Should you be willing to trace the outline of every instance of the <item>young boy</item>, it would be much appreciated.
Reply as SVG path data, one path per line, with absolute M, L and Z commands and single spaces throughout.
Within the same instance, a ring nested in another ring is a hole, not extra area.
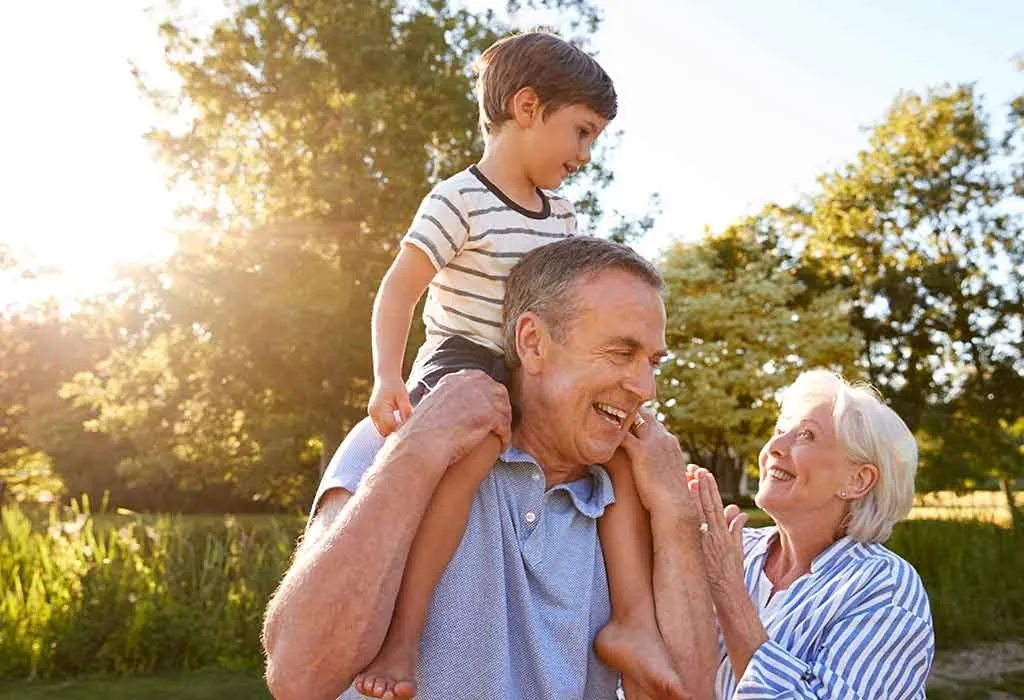
M 414 405 L 443 375 L 462 369 L 479 369 L 504 382 L 502 311 L 505 279 L 517 260 L 533 248 L 577 233 L 574 209 L 567 200 L 544 192 L 558 188 L 563 180 L 589 161 L 591 146 L 618 108 L 612 81 L 592 57 L 550 33 L 533 32 L 502 39 L 484 52 L 478 65 L 477 93 L 486 146 L 480 163 L 440 183 L 424 200 L 376 297 L 372 330 L 375 382 L 368 412 L 378 432 L 386 437 L 411 415 Z M 634 489 L 629 464 L 617 459 L 609 467 L 617 500 L 598 523 L 612 600 L 612 620 L 594 642 L 600 658 L 622 672 L 646 694 L 656 697 L 683 697 L 681 685 L 656 625 L 651 584 L 651 547 L 646 515 Z M 478 485 L 500 455 L 500 441 L 493 435 L 447 471 L 437 489 L 410 552 L 389 631 L 377 658 L 356 678 L 355 688 L 366 696 L 412 698 L 419 642 L 434 587 L 460 543 Z M 427 339 L 419 351 L 407 388 L 402 378 L 402 361 L 415 306 L 429 286 L 424 315 Z

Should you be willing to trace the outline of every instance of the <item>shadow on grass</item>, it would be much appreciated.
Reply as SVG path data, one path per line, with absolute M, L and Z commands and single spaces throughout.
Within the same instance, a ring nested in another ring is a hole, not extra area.
M 258 673 L 233 672 L 213 670 L 186 673 L 151 676 L 117 678 L 109 677 L 83 678 L 64 681 L 0 683 L 0 700 L 136 700 L 142 699 L 153 700 L 271 700 L 271 696 Z
M 928 691 L 928 700 L 989 700 L 992 692 L 999 691 L 1008 694 L 1012 697 L 1024 697 L 1024 671 L 1016 671 L 984 679 L 959 680 L 955 685 L 929 686 Z

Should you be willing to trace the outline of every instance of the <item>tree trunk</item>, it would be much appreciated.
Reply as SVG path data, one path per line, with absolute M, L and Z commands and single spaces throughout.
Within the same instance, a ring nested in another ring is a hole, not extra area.
M 1024 525 L 1021 519 L 1021 515 L 1015 503 L 1015 495 L 1011 478 L 1004 477 L 1000 479 L 999 483 L 1006 500 L 1011 520 L 1011 527 L 1016 530 L 1021 529 Z

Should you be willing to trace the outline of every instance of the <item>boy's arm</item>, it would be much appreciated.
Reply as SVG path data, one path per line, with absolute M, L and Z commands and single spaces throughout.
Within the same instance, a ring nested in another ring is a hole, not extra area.
M 412 320 L 416 305 L 436 273 L 434 265 L 423 251 L 413 245 L 403 244 L 395 260 L 383 278 L 374 303 L 371 331 L 375 388 L 375 401 L 371 401 L 371 415 L 375 423 L 392 420 L 390 415 L 372 415 L 375 409 L 378 413 L 385 410 L 381 405 L 374 406 L 379 396 L 400 396 L 407 401 L 402 378 L 402 364 Z M 389 410 L 402 410 L 402 406 L 392 406 Z M 403 417 L 407 417 L 407 412 L 403 410 Z

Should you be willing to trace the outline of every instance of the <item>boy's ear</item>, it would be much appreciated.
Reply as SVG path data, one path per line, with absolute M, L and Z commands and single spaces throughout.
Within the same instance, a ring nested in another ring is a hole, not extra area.
M 548 345 L 548 330 L 543 320 L 535 312 L 526 312 L 521 315 L 517 321 L 515 338 L 517 351 L 524 374 L 537 374 L 542 368 Z
M 541 110 L 541 106 L 539 97 L 533 87 L 523 87 L 514 94 L 510 100 L 509 105 L 512 118 L 520 128 L 526 128 L 532 124 L 540 116 Z

